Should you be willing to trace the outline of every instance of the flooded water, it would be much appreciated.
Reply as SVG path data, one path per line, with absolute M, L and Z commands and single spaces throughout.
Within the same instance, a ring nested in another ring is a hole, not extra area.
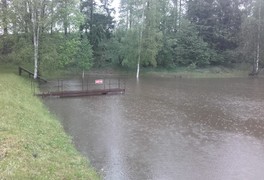
M 106 180 L 173 180 L 177 179 L 200 180 L 219 180 L 243 180 L 264 179 L 264 79 L 237 78 L 227 79 L 187 79 L 165 78 L 142 78 L 138 82 L 132 78 L 127 81 L 126 91 L 125 95 L 87 97 L 66 99 L 52 98 L 44 99 L 47 105 L 52 113 L 56 114 L 61 121 L 67 133 L 73 137 L 73 141 L 79 151 L 85 156 L 90 159 L 91 163 Z

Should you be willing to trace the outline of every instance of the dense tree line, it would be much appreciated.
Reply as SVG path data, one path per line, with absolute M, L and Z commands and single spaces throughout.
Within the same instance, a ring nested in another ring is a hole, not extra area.
M 219 65 L 230 66 L 235 63 L 242 63 L 240 62 L 252 63 L 254 75 L 259 72 L 258 66 L 264 64 L 261 60 L 263 56 L 263 21 L 264 17 L 263 1 L 258 0 L 174 0 L 150 1 L 122 0 L 120 11 L 122 16 L 118 29 L 115 34 L 118 41 L 124 49 L 119 49 L 119 61 L 122 65 L 131 66 L 136 66 L 131 62 L 136 61 L 135 56 L 142 56 L 143 60 L 141 66 L 152 66 L 173 67 L 177 66 L 202 67 L 210 65 Z M 137 52 L 136 48 L 140 46 L 134 41 L 138 38 L 138 44 L 142 43 L 142 51 Z M 140 41 L 141 25 L 143 23 L 143 31 L 142 42 Z M 141 17 L 143 13 L 140 11 L 145 11 L 145 16 Z
M 111 6 L 112 0 L 102 0 L 98 1 L 92 0 L 1 0 L 0 8 L 0 24 L 1 30 L 0 45 L 1 61 L 13 62 L 17 64 L 34 64 L 35 72 L 47 69 L 51 70 L 59 68 L 76 67 L 85 70 L 92 66 L 99 67 L 113 64 L 124 67 L 132 68 L 147 67 L 155 67 L 174 68 L 180 66 L 193 68 L 219 65 L 230 66 L 236 63 L 246 62 L 252 64 L 252 74 L 257 74 L 263 65 L 264 19 L 264 2 L 260 0 L 121 0 L 119 9 L 120 15 L 118 23 L 114 21 L 114 10 Z
M 39 72 L 46 70 L 53 70 L 74 67 L 84 70 L 90 68 L 94 63 L 93 59 L 98 58 L 97 53 L 102 48 L 100 44 L 102 40 L 110 38 L 110 34 L 113 28 L 113 19 L 110 15 L 107 1 L 102 1 L 103 6 L 99 6 L 92 0 L 31 0 L 1 0 L 0 8 L 0 18 L 1 34 L 0 41 L 1 61 L 12 62 L 21 65 L 34 65 L 35 78 Z

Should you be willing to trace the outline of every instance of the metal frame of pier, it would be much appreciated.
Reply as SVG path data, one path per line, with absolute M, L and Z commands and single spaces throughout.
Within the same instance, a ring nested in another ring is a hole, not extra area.
M 125 94 L 126 84 L 126 80 L 124 76 L 120 77 L 121 76 L 109 76 L 103 75 L 103 77 L 99 75 L 95 75 L 97 76 L 90 76 L 86 79 L 82 78 L 77 80 L 79 81 L 75 83 L 71 83 L 70 84 L 71 80 L 64 79 L 56 80 L 57 82 L 55 86 L 55 81 L 53 81 L 54 86 L 53 84 L 52 88 L 47 89 L 42 92 L 36 94 L 37 96 L 46 97 L 59 97 L 61 98 L 72 97 L 92 96 L 103 95 Z M 97 85 L 96 81 L 100 82 Z
M 63 97 L 74 97 L 89 96 L 104 95 L 123 94 L 125 93 L 126 83 L 126 76 L 109 74 L 111 75 L 88 74 L 86 78 L 82 77 L 84 78 L 79 79 L 77 84 L 68 84 L 70 83 L 68 82 L 73 80 L 61 79 L 55 81 L 57 81 L 56 85 L 51 88 L 38 93 L 36 93 L 36 89 L 35 84 L 33 77 L 34 74 L 30 71 L 24 68 L 19 66 L 18 68 L 18 72 L 21 77 L 22 73 L 23 72 L 24 72 L 28 74 L 29 78 L 31 78 L 31 89 L 35 95 L 43 97 L 49 97 L 49 96 L 65 98 Z M 47 80 L 37 75 L 37 79 L 40 84 L 40 81 L 45 83 L 49 82 Z M 53 81 L 49 81 L 50 84 Z

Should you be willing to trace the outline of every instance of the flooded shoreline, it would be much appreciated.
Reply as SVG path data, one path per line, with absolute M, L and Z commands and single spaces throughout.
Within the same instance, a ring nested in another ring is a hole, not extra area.
M 132 78 L 128 80 L 125 95 L 111 96 L 101 96 L 81 98 L 61 99 L 45 99 L 46 104 L 52 113 L 58 116 L 67 133 L 73 137 L 73 141 L 79 151 L 90 159 L 95 168 L 103 174 L 104 179 L 238 179 L 261 179 L 264 175 L 262 171 L 264 167 L 264 114 L 263 110 L 264 104 L 264 79 L 235 78 L 223 79 L 188 79 L 156 78 L 146 77 L 137 81 Z

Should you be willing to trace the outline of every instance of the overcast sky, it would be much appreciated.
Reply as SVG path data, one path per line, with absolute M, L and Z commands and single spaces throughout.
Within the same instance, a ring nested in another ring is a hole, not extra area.
M 114 7 L 116 12 L 115 16 L 115 20 L 118 20 L 119 13 L 118 8 L 119 8 L 120 0 L 113 0 L 112 7 Z
M 113 0 L 113 4 L 112 2 L 111 7 L 115 8 L 116 14 L 113 16 L 115 16 L 115 20 L 118 20 L 119 13 L 118 8 L 119 8 L 120 0 Z M 100 0 L 94 0 L 99 4 L 100 4 Z
M 114 0 L 113 3 L 113 7 L 117 7 L 118 9 L 119 5 L 120 0 Z

